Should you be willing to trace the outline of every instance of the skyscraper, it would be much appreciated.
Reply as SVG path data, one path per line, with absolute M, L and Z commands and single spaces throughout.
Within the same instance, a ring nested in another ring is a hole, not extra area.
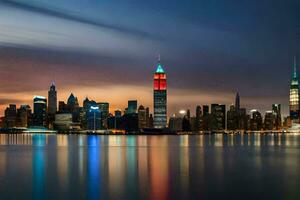
M 141 129 L 146 128 L 147 124 L 147 113 L 145 108 L 143 107 L 145 106 L 140 105 L 138 109 L 138 125 L 139 129 Z
M 281 114 L 281 104 L 272 104 L 272 110 L 275 116 L 275 127 L 276 129 L 280 129 L 282 125 Z
M 72 92 L 67 101 L 67 108 L 68 112 L 72 114 L 73 122 L 79 122 L 80 114 L 80 109 L 79 105 L 78 98 L 73 95 L 73 94 Z
M 250 130 L 254 131 L 258 131 L 262 129 L 262 116 L 260 112 L 258 110 L 254 109 L 250 111 L 252 115 L 251 119 L 250 120 Z
M 129 100 L 128 103 L 127 114 L 130 114 L 137 113 L 137 100 Z
M 107 125 L 107 121 L 109 114 L 109 103 L 105 102 L 104 102 L 97 103 L 98 106 L 100 110 L 101 114 L 101 127 L 102 129 L 106 129 L 108 124 Z
M 240 98 L 239 93 L 236 94 L 235 105 L 235 109 L 238 113 L 240 109 Z
M 299 119 L 299 86 L 297 73 L 296 68 L 296 58 L 294 58 L 294 68 L 293 75 L 290 86 L 290 101 L 289 99 L 290 107 L 289 105 L 290 113 L 290 118 L 293 120 Z
M 159 58 L 159 60 L 156 71 L 154 74 L 154 127 L 157 128 L 162 128 L 166 127 L 167 123 L 167 82 L 166 75 L 165 71 L 164 71 Z
M 33 125 L 36 126 L 46 126 L 46 117 L 47 103 L 47 99 L 45 97 L 41 96 L 35 96 L 33 100 L 34 102 L 34 108 Z
M 53 82 L 48 92 L 48 114 L 51 115 L 55 115 L 55 114 L 57 110 L 57 93 L 54 82 Z
M 203 116 L 201 106 L 197 106 L 196 109 L 196 121 L 195 128 L 196 126 L 196 131 L 198 131 L 202 130 L 203 126 Z
M 21 105 L 19 109 L 17 109 L 17 121 L 18 127 L 28 127 L 30 124 L 31 113 L 31 109 L 29 105 Z
M 226 128 L 225 125 L 226 110 L 226 106 L 225 105 L 215 104 L 211 104 L 211 114 L 210 129 L 213 130 L 224 130 Z
M 5 127 L 7 128 L 11 128 L 16 127 L 17 116 L 17 112 L 16 105 L 14 104 L 10 104 L 8 108 L 5 109 Z
M 92 131 L 99 130 L 101 127 L 101 112 L 98 106 L 91 106 L 87 114 L 87 129 L 90 130 L 94 130 Z

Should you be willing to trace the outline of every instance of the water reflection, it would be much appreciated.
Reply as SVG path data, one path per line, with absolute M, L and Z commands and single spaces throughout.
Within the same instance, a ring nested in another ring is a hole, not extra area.
M 46 136 L 44 135 L 32 135 L 32 143 L 34 147 L 33 146 L 32 152 L 33 150 L 32 159 L 32 171 L 33 177 L 32 175 L 33 181 L 33 189 L 32 193 L 33 199 L 44 199 L 45 197 L 45 187 L 46 187 L 45 183 L 46 179 L 45 174 L 45 167 L 46 163 L 45 162 L 46 160 L 45 155 L 45 151 L 43 147 L 47 144 L 46 141 Z M 26 138 L 25 141 L 27 142 Z
M 14 134 L 10 135 L 0 134 L 0 187 L 0 193 L 12 198 L 57 199 L 63 199 L 67 198 L 78 199 L 164 199 L 173 198 L 187 199 L 192 197 L 197 198 L 219 198 L 230 194 L 239 197 L 241 192 L 251 196 L 250 191 L 259 191 L 263 197 L 269 192 L 269 197 L 299 197 L 300 176 L 298 172 L 300 167 L 299 134 L 272 134 L 208 135 L 190 136 L 186 135 L 178 136 L 126 136 L 44 135 L 24 134 L 20 135 Z M 32 177 L 32 181 L 24 183 L 17 175 Z M 10 188 L 20 188 L 18 193 L 13 193 Z M 249 184 L 247 189 L 240 185 Z M 259 190 L 264 185 L 265 191 Z

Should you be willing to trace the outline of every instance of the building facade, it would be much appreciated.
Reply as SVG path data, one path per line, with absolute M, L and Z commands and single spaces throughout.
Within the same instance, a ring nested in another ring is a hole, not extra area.
M 55 115 L 57 110 L 57 93 L 54 83 L 52 83 L 48 92 L 48 114 L 51 115 Z
M 154 74 L 154 123 L 154 128 L 165 128 L 167 125 L 167 83 L 166 74 L 159 60 L 156 71 Z
M 291 120 L 299 120 L 299 85 L 297 73 L 296 68 L 296 59 L 294 59 L 294 67 L 293 76 L 291 80 L 290 89 L 290 95 L 289 104 L 290 116 Z
M 47 108 L 47 99 L 45 97 L 41 96 L 35 96 L 33 100 L 34 101 L 34 105 L 33 122 L 33 126 L 44 127 L 46 127 L 47 123 L 47 112 L 46 114 Z

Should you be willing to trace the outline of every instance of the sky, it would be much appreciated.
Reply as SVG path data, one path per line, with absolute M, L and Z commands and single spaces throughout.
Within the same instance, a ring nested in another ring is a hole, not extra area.
M 193 114 L 196 105 L 219 103 L 229 105 L 234 103 L 235 93 L 239 91 L 241 98 L 241 105 L 249 110 L 255 108 L 263 112 L 271 109 L 272 103 L 281 103 L 284 116 L 288 113 L 289 84 L 292 73 L 293 57 L 298 56 L 300 61 L 300 1 L 294 0 L 279 1 L 275 0 L 224 0 L 153 0 L 149 1 L 127 0 L 0 0 L 0 116 L 8 103 L 23 104 L 32 104 L 33 95 L 46 95 L 50 85 L 54 80 L 58 91 L 58 99 L 66 101 L 71 92 L 82 101 L 86 96 L 100 102 L 109 102 L 112 109 L 125 109 L 128 99 L 136 99 L 145 106 L 153 107 L 153 77 L 159 53 L 168 79 L 168 114 L 176 113 L 181 109 L 191 109 Z

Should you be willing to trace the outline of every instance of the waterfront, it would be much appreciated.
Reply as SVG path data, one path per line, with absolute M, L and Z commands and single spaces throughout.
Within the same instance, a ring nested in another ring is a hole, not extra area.
M 300 199 L 300 134 L 293 134 L 245 134 L 229 135 L 217 134 L 213 135 L 149 136 L 131 136 L 111 135 L 107 136 L 77 135 L 31 134 L 0 134 L 0 189 L 1 199 L 141 199 L 271 199 Z

